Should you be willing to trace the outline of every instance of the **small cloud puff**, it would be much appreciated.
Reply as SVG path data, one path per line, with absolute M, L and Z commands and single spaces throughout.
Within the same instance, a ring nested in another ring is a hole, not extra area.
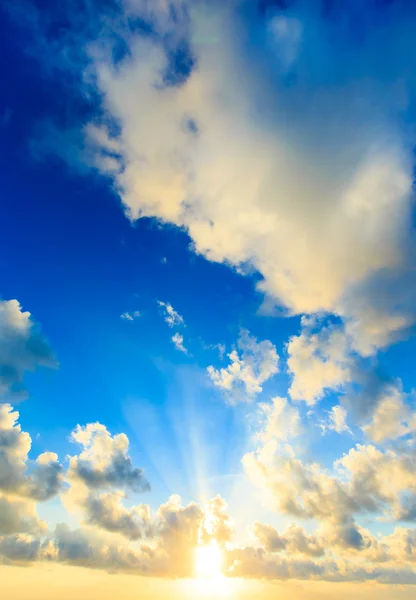
M 162 310 L 165 322 L 169 325 L 169 327 L 179 326 L 184 324 L 184 320 L 182 316 L 175 310 L 171 304 L 162 301 L 158 301 L 158 305 Z
M 123 320 L 132 321 L 140 317 L 141 315 L 140 311 L 136 310 L 137 311 L 129 312 L 125 312 L 120 315 L 120 318 Z
M 181 352 L 185 354 L 189 354 L 183 343 L 184 339 L 183 336 L 178 333 L 175 333 L 172 337 L 171 339 L 176 349 Z
M 227 355 L 231 363 L 227 367 L 217 370 L 212 366 L 208 366 L 208 373 L 215 386 L 222 388 L 231 404 L 241 402 L 250 402 L 263 390 L 262 385 L 278 372 L 279 357 L 275 347 L 270 341 L 266 340 L 259 342 L 247 331 L 243 330 L 237 342 L 237 348 Z

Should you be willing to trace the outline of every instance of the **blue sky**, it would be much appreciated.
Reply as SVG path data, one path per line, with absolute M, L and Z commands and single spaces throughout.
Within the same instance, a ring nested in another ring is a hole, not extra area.
M 129 519 L 138 526 L 136 504 L 145 502 L 156 515 L 150 544 L 169 557 L 166 573 L 182 576 L 169 546 L 163 507 L 172 493 L 181 496 L 184 513 L 193 501 L 203 506 L 217 494 L 226 500 L 235 526 L 234 539 L 222 509 L 204 508 L 197 541 L 210 538 L 227 553 L 228 574 L 282 579 L 283 561 L 308 560 L 308 577 L 293 567 L 294 578 L 343 579 L 335 565 L 342 551 L 350 562 L 345 578 L 416 582 L 412 559 L 401 544 L 406 535 L 415 549 L 416 486 L 411 481 L 416 425 L 414 410 L 415 301 L 414 252 L 415 12 L 411 1 L 329 2 L 234 1 L 229 3 L 127 0 L 50 3 L 22 0 L 11 7 L 2 2 L 0 125 L 0 176 L 2 181 L 0 292 L 0 376 L 1 406 L 14 407 L 32 442 L 25 478 L 13 489 L 0 482 L 0 498 L 37 502 L 36 513 L 47 522 L 58 562 L 82 565 L 82 557 L 72 557 L 54 526 L 64 521 L 93 549 L 95 536 L 127 536 L 122 527 L 92 513 L 97 503 L 118 502 L 124 493 Z M 122 458 L 143 469 L 152 490 L 143 495 L 128 478 L 114 481 L 122 432 L 131 442 Z M 54 452 L 55 493 L 33 491 L 34 481 L 46 485 L 34 462 L 43 452 Z M 390 494 L 374 474 L 373 464 L 394 485 Z M 43 533 L 36 541 L 36 561 L 46 554 Z M 302 528 L 306 543 L 296 542 L 290 524 Z M 248 566 L 254 551 L 262 554 L 253 574 Z M 99 444 L 108 444 L 109 465 L 105 468 Z M 75 445 L 70 438 L 77 425 L 86 428 Z M 228 525 L 207 534 L 209 519 Z M 23 381 L 28 397 L 23 401 L 15 390 Z M 165 573 L 158 562 L 146 567 L 151 573 Z M 87 463 L 91 479 L 81 473 Z

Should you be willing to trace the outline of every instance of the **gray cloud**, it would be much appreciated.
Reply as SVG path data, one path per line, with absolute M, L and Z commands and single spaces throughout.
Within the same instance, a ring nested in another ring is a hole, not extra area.
M 1 495 L 0 498 L 0 536 L 8 535 L 18 533 L 39 533 L 45 531 L 47 525 L 39 519 L 36 513 L 35 506 L 32 502 L 25 501 L 25 500 L 13 497 L 9 497 Z
M 23 312 L 18 300 L 11 300 L 7 301 L 0 301 L 0 395 L 6 395 L 16 398 L 26 398 L 26 391 L 23 383 L 25 371 L 32 371 L 38 367 L 57 367 L 57 362 L 47 341 L 42 334 L 39 328 L 33 321 L 29 312 Z
M 129 440 L 125 434 L 119 434 L 112 437 L 103 425 L 96 423 L 84 427 L 78 426 L 71 436 L 71 440 L 80 444 L 83 448 L 82 452 L 78 455 L 70 457 L 70 463 L 68 471 L 69 478 L 82 484 L 91 489 L 102 489 L 114 487 L 129 489 L 133 491 L 148 491 L 150 487 L 144 476 L 142 469 L 133 466 L 132 460 L 128 454 Z

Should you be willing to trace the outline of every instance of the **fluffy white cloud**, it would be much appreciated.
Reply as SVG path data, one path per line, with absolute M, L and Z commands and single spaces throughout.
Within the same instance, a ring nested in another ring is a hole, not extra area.
M 177 350 L 186 354 L 188 354 L 188 352 L 183 343 L 184 339 L 182 335 L 181 335 L 177 332 L 171 338 L 174 345 Z
M 353 498 L 360 510 L 385 513 L 387 517 L 399 520 L 413 520 L 416 515 L 416 484 L 413 474 L 415 459 L 415 453 L 414 448 L 395 449 L 382 450 L 372 445 L 358 445 L 336 462 L 336 466 L 347 476 L 346 490 L 351 498 Z
M 97 423 L 92 423 L 83 427 L 78 425 L 71 435 L 71 441 L 79 444 L 83 447 L 80 454 L 69 457 L 69 467 L 66 475 L 74 487 L 79 488 L 84 491 L 106 489 L 114 487 L 135 491 L 145 491 L 149 489 L 149 485 L 144 476 L 142 469 L 133 466 L 132 461 L 128 453 L 129 443 L 128 437 L 123 433 L 112 436 L 104 425 Z
M 170 303 L 166 303 L 158 300 L 158 305 L 162 310 L 165 322 L 171 327 L 182 325 L 184 324 L 184 320 L 182 316 L 174 309 Z
M 274 33 L 275 44 L 283 45 L 286 66 L 296 62 L 297 84 L 287 88 L 268 76 L 276 63 L 273 51 L 265 64 L 250 60 L 244 52 L 234 2 L 221 10 L 211 7 L 211 28 L 216 44 L 198 44 L 198 32 L 205 17 L 196 5 L 187 21 L 197 65 L 185 81 L 175 86 L 163 84 L 163 74 L 168 68 L 168 59 L 162 46 L 134 35 L 126 39 L 130 52 L 115 64 L 101 49 L 92 55 L 104 108 L 110 118 L 118 120 L 121 135 L 110 137 L 103 122 L 100 142 L 95 129 L 94 144 L 99 146 L 97 168 L 114 179 L 130 219 L 151 216 L 187 229 L 195 249 L 209 259 L 238 266 L 249 263 L 264 276 L 259 287 L 294 313 L 336 312 L 347 321 L 361 351 L 384 345 L 410 322 L 412 314 L 395 314 L 397 288 L 386 291 L 384 307 L 373 304 L 374 288 L 362 285 L 382 273 L 406 265 L 412 178 L 411 159 L 387 118 L 391 113 L 385 103 L 396 101 L 391 92 L 381 98 L 379 85 L 332 86 L 313 95 L 304 93 L 310 71 L 302 61 L 319 53 L 315 41 L 327 39 L 320 30 L 326 24 L 303 13 L 267 21 L 267 31 Z M 308 35 L 302 37 L 303 52 L 297 55 L 304 18 Z M 165 28 L 170 26 L 165 12 L 154 9 L 161 19 Z M 361 286 L 358 307 L 351 290 Z M 331 56 L 331 69 L 338 65 L 336 51 Z M 366 47 L 369 53 L 376 38 L 371 36 Z M 360 107 L 353 99 L 360 96 Z
M 279 357 L 275 347 L 270 341 L 264 340 L 259 342 L 244 329 L 237 342 L 237 349 L 233 350 L 228 356 L 230 363 L 228 367 L 217 370 L 213 366 L 208 367 L 208 373 L 215 386 L 223 389 L 231 403 L 252 401 L 256 395 L 262 392 L 262 385 L 269 379 L 278 372 Z
M 55 453 L 44 453 L 38 456 L 31 471 L 27 474 L 28 466 L 28 456 L 31 446 L 31 438 L 27 432 L 22 431 L 18 421 L 19 413 L 13 410 L 9 404 L 0 404 L 0 490 L 25 497 L 30 497 L 37 500 L 46 500 L 57 494 L 62 484 L 62 468 Z
M 273 439 L 278 439 L 285 440 L 299 435 L 301 431 L 301 425 L 300 416 L 297 408 L 293 406 L 284 398 L 277 397 L 273 399 L 271 404 L 262 403 L 259 407 L 260 411 L 260 420 L 263 421 L 263 427 L 258 435 L 260 439 L 266 442 Z
M 368 438 L 378 443 L 382 442 L 388 439 L 394 439 L 416 432 L 416 414 L 406 402 L 406 398 L 399 385 L 393 385 L 384 386 L 376 407 L 369 423 L 363 426 L 363 429 Z
M 351 433 L 351 431 L 347 424 L 347 412 L 345 408 L 341 405 L 333 406 L 329 412 L 327 421 L 321 421 L 320 425 L 324 433 L 329 430 L 334 431 L 339 434 L 346 433 Z
M 8 395 L 26 398 L 26 391 L 23 384 L 24 375 L 26 371 L 32 371 L 39 366 L 52 367 L 57 367 L 56 360 L 48 343 L 41 333 L 39 328 L 33 321 L 29 312 L 23 310 L 16 299 L 7 301 L 0 301 L 0 395 Z
M 342 327 L 330 325 L 316 331 L 317 323 L 312 319 L 302 318 L 302 330 L 300 335 L 291 337 L 287 345 L 288 358 L 287 363 L 288 369 L 293 378 L 289 393 L 293 400 L 303 400 L 309 404 L 313 404 L 322 397 L 327 390 L 340 390 L 351 378 L 352 361 L 350 351 L 349 341 Z
M 19 413 L 13 410 L 9 404 L 0 404 L 0 561 L 8 563 L 18 564 L 37 559 L 40 546 L 40 539 L 47 529 L 47 524 L 38 517 L 36 507 L 36 501 L 45 501 L 53 497 L 60 491 L 63 481 L 63 469 L 55 453 L 44 453 L 38 456 L 31 466 L 29 459 L 29 453 L 31 446 L 31 438 L 28 433 L 23 431 L 18 421 Z

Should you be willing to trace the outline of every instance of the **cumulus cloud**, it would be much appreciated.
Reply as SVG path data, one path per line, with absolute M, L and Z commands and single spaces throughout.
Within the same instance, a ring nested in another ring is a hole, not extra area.
M 40 545 L 40 540 L 38 537 L 26 534 L 16 534 L 7 536 L 0 537 L 0 561 L 7 564 L 13 564 L 17 565 L 35 561 L 39 557 Z
M 112 436 L 104 425 L 97 423 L 91 423 L 84 427 L 78 425 L 71 435 L 71 441 L 80 444 L 82 448 L 80 454 L 69 457 L 69 465 L 67 476 L 74 484 L 80 485 L 88 490 L 96 490 L 117 487 L 134 491 L 145 491 L 149 489 L 149 485 L 144 476 L 142 468 L 134 467 L 128 452 L 129 444 L 128 437 L 123 433 Z
M 260 434 L 258 449 L 245 455 L 243 461 L 246 471 L 256 485 L 264 490 L 276 512 L 298 518 L 316 521 L 321 525 L 316 535 L 320 546 L 329 550 L 339 547 L 350 552 L 370 551 L 378 558 L 383 552 L 376 539 L 356 521 L 360 514 L 393 521 L 412 520 L 416 517 L 416 493 L 413 472 L 415 457 L 413 444 L 383 450 L 371 445 L 357 445 L 335 462 L 330 470 L 315 462 L 303 459 L 285 439 Z M 272 529 L 259 527 L 260 537 L 269 551 L 273 544 L 282 551 L 288 546 L 283 537 Z M 264 432 L 268 430 L 269 425 L 266 421 Z
M 173 308 L 171 304 L 162 301 L 158 301 L 158 304 L 162 311 L 164 318 L 165 322 L 171 327 L 182 325 L 184 324 L 184 320 L 182 316 Z
M 247 331 L 243 330 L 237 342 L 237 348 L 228 355 L 230 363 L 226 368 L 216 369 L 212 366 L 208 367 L 208 373 L 215 386 L 222 388 L 231 403 L 244 402 L 250 402 L 263 390 L 262 385 L 269 379 L 278 372 L 279 357 L 275 347 L 270 341 L 264 340 L 259 342 Z
M 369 424 L 362 426 L 366 436 L 375 442 L 379 443 L 389 439 L 395 439 L 409 434 L 413 434 L 416 430 L 416 414 L 406 402 L 405 396 L 400 387 L 397 385 L 388 385 L 383 388 L 383 392 L 378 399 L 378 402 Z
M 26 482 L 26 491 L 27 495 L 39 501 L 44 501 L 56 496 L 61 489 L 63 480 L 63 468 L 59 461 L 57 454 L 52 452 L 46 452 L 38 456 L 35 462 L 35 467 L 32 471 Z
M 9 404 L 0 404 L 0 490 L 26 497 L 30 497 L 39 500 L 46 500 L 57 494 L 62 484 L 62 468 L 55 453 L 44 453 L 38 456 L 32 469 L 28 474 L 28 456 L 31 446 L 31 438 L 27 432 L 22 431 L 20 424 L 18 423 L 19 413 L 13 410 Z
M 40 533 L 46 531 L 46 523 L 40 520 L 37 515 L 35 504 L 32 502 L 21 498 L 11 497 L 4 495 L 0 495 L 0 536 L 23 533 Z
M 192 502 L 183 507 L 180 497 L 176 495 L 171 497 L 152 514 L 148 506 L 142 505 L 127 510 L 119 504 L 122 496 L 110 493 L 101 495 L 101 506 L 94 505 L 91 512 L 100 518 L 88 522 L 95 527 L 86 526 L 73 530 L 63 525 L 58 526 L 46 545 L 48 558 L 65 563 L 103 569 L 114 572 L 128 572 L 152 576 L 189 577 L 194 574 L 194 557 L 195 549 L 199 544 L 214 540 L 223 545 L 229 540 L 232 532 L 231 522 L 226 512 L 226 503 L 219 497 L 214 498 L 205 506 Z
M 116 532 L 131 540 L 153 537 L 154 531 L 154 526 L 150 514 L 150 508 L 146 505 L 142 505 L 134 506 L 128 509 L 121 502 L 126 495 L 119 491 L 114 491 L 108 493 L 89 495 L 86 500 L 84 506 L 87 524 L 96 526 L 109 532 Z
M 317 324 L 313 319 L 302 318 L 302 330 L 300 335 L 291 337 L 287 345 L 288 358 L 287 363 L 289 372 L 292 376 L 292 383 L 289 389 L 290 396 L 295 400 L 303 400 L 311 405 L 324 396 L 326 390 L 341 390 L 345 384 L 351 380 L 351 372 L 352 362 L 349 343 L 346 334 L 340 326 L 329 325 L 316 330 Z
M 38 556 L 41 536 L 45 534 L 48 525 L 38 517 L 36 501 L 45 501 L 57 495 L 63 485 L 63 467 L 59 462 L 56 453 L 44 453 L 38 456 L 33 465 L 29 459 L 29 453 L 31 446 L 31 438 L 28 433 L 23 431 L 18 421 L 19 413 L 7 404 L 0 404 L 0 561 L 8 563 L 18 564 L 35 560 Z
M 14 300 L 0 301 L 0 394 L 16 398 L 26 398 L 26 390 L 23 383 L 25 371 L 32 371 L 38 367 L 57 367 L 57 362 L 47 341 L 36 324 L 32 319 L 29 312 L 23 311 L 18 301 Z
M 295 554 L 303 554 L 318 557 L 323 555 L 325 551 L 315 536 L 308 536 L 302 527 L 292 524 L 281 536 L 273 527 L 256 522 L 253 527 L 253 531 L 255 535 L 267 551 L 274 553 L 279 552 L 284 550 L 292 555 Z
M 48 559 L 66 564 L 106 570 L 112 572 L 134 572 L 138 574 L 145 574 L 145 559 L 151 555 L 151 550 L 143 552 L 126 544 L 120 544 L 120 540 L 112 538 L 99 531 L 87 528 L 70 529 L 67 525 L 61 524 L 56 527 L 53 535 L 45 547 L 45 554 Z
M 167 577 L 191 577 L 194 572 L 195 548 L 215 541 L 224 551 L 224 573 L 228 576 L 280 579 L 322 579 L 330 581 L 371 580 L 412 583 L 415 539 L 414 531 L 398 527 L 392 534 L 377 538 L 355 521 L 359 514 L 382 515 L 392 519 L 415 519 L 414 448 L 410 446 L 382 451 L 373 446 L 357 446 L 335 463 L 332 472 L 315 463 L 299 460 L 286 438 L 298 435 L 298 410 L 283 399 L 275 398 L 272 405 L 262 405 L 264 434 L 258 436 L 259 448 L 243 460 L 251 477 L 271 492 L 279 512 L 317 522 L 319 528 L 312 534 L 293 522 L 282 533 L 270 525 L 254 522 L 253 531 L 260 545 L 242 547 L 233 543 L 234 525 L 226 503 L 220 495 L 203 504 L 192 502 L 183 506 L 179 496 L 173 496 L 155 510 L 144 504 L 127 506 L 127 491 L 146 489 L 143 474 L 132 465 L 128 453 L 128 441 L 123 434 L 113 437 L 103 425 L 92 424 L 74 429 L 73 439 L 83 447 L 80 455 L 70 457 L 66 478 L 74 494 L 70 500 L 78 503 L 83 525 L 75 530 L 61 524 L 53 531 L 47 532 L 45 523 L 38 518 L 33 494 L 28 493 L 29 485 L 0 493 L 0 560 L 7 564 L 21 564 L 42 560 L 132 574 Z M 11 446 L 24 458 L 28 449 L 27 438 L 16 423 L 17 416 L 10 409 L 3 414 Z M 56 463 L 56 455 L 44 452 L 37 461 L 41 467 Z M 38 489 L 56 489 L 42 473 Z M 123 467 L 121 476 L 114 464 Z M 21 488 L 27 496 L 19 495 Z

